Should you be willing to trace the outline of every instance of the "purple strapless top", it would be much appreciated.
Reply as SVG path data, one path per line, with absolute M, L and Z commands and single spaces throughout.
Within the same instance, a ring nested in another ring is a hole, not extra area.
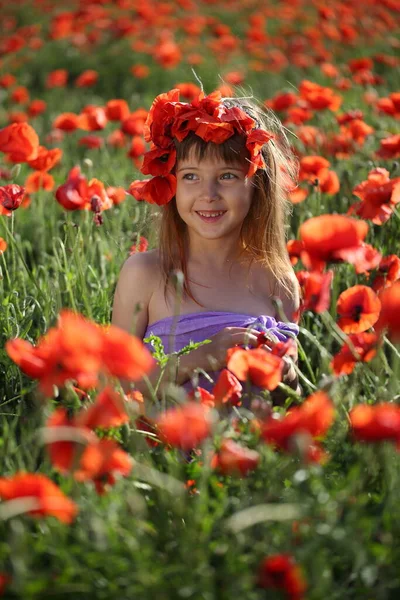
M 175 352 L 181 349 L 191 341 L 198 342 L 208 339 L 226 327 L 251 327 L 260 331 L 268 331 L 276 337 L 278 341 L 286 342 L 290 337 L 295 338 L 299 332 L 298 324 L 292 323 L 277 322 L 274 317 L 263 315 L 257 316 L 232 312 L 216 311 L 207 311 L 168 317 L 157 321 L 148 326 L 144 335 L 144 339 L 152 334 L 158 336 L 162 341 L 165 353 Z M 199 374 L 198 385 L 208 391 L 212 390 L 214 384 L 201 374 Z M 221 371 L 213 372 L 207 372 L 215 383 Z M 188 392 L 194 388 L 190 380 L 182 385 Z M 153 351 L 152 347 L 148 342 L 146 345 L 149 350 Z M 174 325 L 174 334 L 171 339 L 171 329 Z

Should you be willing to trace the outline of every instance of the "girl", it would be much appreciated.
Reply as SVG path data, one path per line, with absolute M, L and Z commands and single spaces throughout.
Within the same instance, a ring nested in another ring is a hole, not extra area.
M 280 299 L 288 321 L 295 321 L 299 306 L 299 286 L 287 253 L 285 235 L 286 220 L 289 210 L 288 190 L 294 187 L 295 163 L 285 136 L 276 118 L 268 117 L 247 99 L 222 99 L 219 92 L 198 98 L 190 103 L 179 102 L 179 90 L 173 90 L 156 98 L 150 110 L 145 127 L 145 139 L 153 145 L 145 156 L 142 173 L 154 175 L 153 179 L 133 182 L 130 192 L 137 198 L 162 206 L 158 249 L 131 255 L 123 265 L 114 297 L 112 323 L 143 339 L 153 333 L 161 338 L 167 353 L 179 350 L 191 340 L 195 342 L 207 339 L 212 341 L 181 357 L 176 371 L 175 382 L 188 390 L 192 389 L 191 377 L 196 368 L 206 371 L 214 382 L 226 364 L 226 351 L 237 344 L 255 348 L 260 331 L 269 331 L 272 339 L 285 341 L 299 332 L 295 322 L 279 322 L 272 301 L 274 296 Z M 296 371 L 290 358 L 284 370 L 283 382 L 298 390 Z M 140 382 L 134 386 L 145 395 L 147 415 L 152 412 L 146 383 Z M 175 285 L 179 271 L 183 276 L 182 298 L 176 299 Z M 201 373 L 196 384 L 210 391 L 214 384 Z M 154 385 L 159 379 L 160 369 L 156 367 L 149 378 Z M 163 390 L 164 378 L 159 388 Z

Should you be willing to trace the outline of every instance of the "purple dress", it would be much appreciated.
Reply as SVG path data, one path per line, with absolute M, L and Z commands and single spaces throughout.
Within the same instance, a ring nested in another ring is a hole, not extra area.
M 198 342 L 208 339 L 226 327 L 250 327 L 260 331 L 268 331 L 280 341 L 286 342 L 291 337 L 297 337 L 300 328 L 294 323 L 277 322 L 273 317 L 262 315 L 258 317 L 242 313 L 219 311 L 206 311 L 164 318 L 153 323 L 147 327 L 144 338 L 152 334 L 157 336 L 162 340 L 165 353 L 175 352 L 181 349 L 191 341 Z M 213 384 L 203 375 L 199 373 L 198 385 L 210 392 L 221 371 L 207 372 L 214 382 Z M 193 390 L 193 383 L 189 380 L 182 385 L 188 391 Z M 146 345 L 150 351 L 154 350 L 148 342 Z M 171 339 L 171 329 L 174 325 L 174 333 Z M 254 385 L 252 392 L 256 391 Z

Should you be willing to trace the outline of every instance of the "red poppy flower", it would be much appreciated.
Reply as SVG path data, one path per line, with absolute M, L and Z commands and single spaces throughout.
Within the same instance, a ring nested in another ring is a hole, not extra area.
M 7 248 L 7 243 L 4 239 L 0 237 L 0 254 L 4 253 Z
M 126 138 L 124 134 L 121 130 L 116 130 L 109 134 L 107 138 L 107 142 L 110 146 L 118 148 L 124 148 L 126 145 Z
M 339 125 L 344 125 L 349 123 L 355 120 L 362 120 L 364 115 L 362 111 L 358 109 L 354 109 L 354 110 L 347 111 L 347 112 L 341 115 L 336 115 L 336 119 Z
M 68 113 L 63 113 L 58 116 L 53 123 L 53 129 L 59 129 L 63 131 L 70 132 L 74 131 L 80 127 L 81 120 L 81 116 L 74 113 L 66 112 Z
M 320 391 L 313 394 L 306 399 L 303 404 L 292 409 L 290 409 L 284 417 L 279 419 L 272 416 L 263 423 L 262 428 L 262 437 L 268 443 L 276 446 L 285 450 L 289 450 L 291 439 L 294 435 L 305 433 L 309 434 L 310 438 L 323 437 L 333 422 L 334 414 L 334 408 L 331 400 L 325 392 Z
M 129 417 L 126 411 L 125 406 L 124 399 L 114 390 L 110 386 L 106 386 L 100 393 L 92 404 L 86 410 L 82 410 L 76 418 L 76 424 L 81 427 L 85 427 L 90 429 L 118 427 L 129 421 Z
M 169 174 L 175 165 L 176 159 L 176 150 L 173 148 L 170 149 L 154 148 L 144 154 L 144 160 L 140 171 L 144 174 L 150 174 L 154 176 L 165 176 Z
M 144 139 L 140 136 L 134 136 L 131 141 L 131 146 L 129 151 L 128 154 L 129 157 L 134 159 L 139 157 L 145 154 L 146 150 L 146 145 Z M 160 174 L 162 173 L 158 173 L 156 174 Z
M 379 296 L 381 303 L 381 310 L 378 321 L 376 322 L 375 327 L 376 331 L 383 333 L 385 332 L 392 341 L 396 343 L 400 341 L 400 282 L 395 282 L 392 286 L 383 290 Z
M 36 158 L 38 154 L 39 144 L 39 139 L 35 130 L 28 123 L 14 123 L 0 130 L 0 152 L 7 153 L 8 158 L 11 162 L 22 163 Z
M 389 95 L 389 97 L 383 98 L 378 99 L 376 105 L 378 111 L 383 112 L 392 116 L 395 118 L 400 118 L 400 93 L 396 92 Z
M 341 261 L 346 261 L 354 265 L 357 274 L 363 273 L 367 273 L 378 266 L 382 256 L 380 252 L 368 244 L 362 243 L 356 248 L 342 249 L 336 254 Z
M 115 326 L 111 325 L 102 330 L 102 339 L 103 337 L 101 356 L 103 368 L 111 375 L 115 377 L 127 379 L 131 381 L 137 381 L 149 373 L 154 368 L 155 362 L 151 354 L 140 339 Z
M 87 428 L 81 427 L 77 424 L 75 418 L 68 418 L 67 412 L 65 408 L 61 407 L 55 410 L 48 419 L 44 431 L 44 438 L 49 456 L 53 467 L 60 472 L 65 474 L 78 468 L 79 460 L 86 445 L 97 440 L 96 435 Z
M 211 434 L 212 423 L 209 408 L 189 400 L 188 403 L 178 408 L 173 408 L 169 409 L 159 417 L 156 421 L 160 438 L 163 442 L 183 449 L 184 450 L 189 450 L 197 446 L 206 438 Z
M 372 285 L 372 289 L 377 293 L 381 291 L 385 288 L 389 287 L 396 281 L 400 279 L 400 258 L 396 255 L 389 255 L 382 258 L 378 266 L 378 273 L 374 280 Z
M 349 343 L 345 343 L 337 354 L 333 358 L 330 365 L 336 375 L 347 375 L 352 373 L 357 362 L 369 362 L 376 354 L 379 341 L 377 334 L 372 332 L 371 333 L 363 332 L 362 333 L 350 334 L 349 337 L 349 341 L 354 348 L 354 350 L 358 356 L 354 355 L 350 347 Z
M 4 89 L 6 89 L 12 86 L 16 83 L 16 77 L 10 73 L 6 73 L 1 76 L 0 77 L 0 87 Z
M 190 82 L 188 83 L 180 83 L 175 86 L 176 87 L 174 88 L 179 90 L 181 96 L 187 99 L 188 99 L 189 102 L 193 101 L 196 97 L 198 97 L 201 92 L 201 88 L 197 85 Z
M 12 92 L 10 97 L 12 101 L 16 102 L 18 104 L 23 104 L 29 101 L 30 95 L 29 97 L 29 92 L 26 87 L 22 86 L 17 86 Z
M 300 236 L 304 249 L 301 253 L 301 260 L 308 269 L 322 270 L 326 262 L 337 262 L 343 260 L 341 254 L 346 250 L 346 261 L 352 262 L 351 252 L 359 250 L 362 242 L 366 237 L 368 230 L 368 226 L 364 221 L 360 221 L 341 215 L 330 215 L 326 214 L 311 218 L 304 222 L 300 227 Z
M 301 251 L 304 250 L 304 246 L 302 242 L 299 240 L 289 240 L 287 243 L 287 249 L 290 259 L 290 261 L 293 266 L 296 265 L 301 254 Z
M 364 218 L 370 219 L 376 224 L 380 225 L 386 222 L 390 217 L 396 204 L 400 202 L 400 177 L 390 180 L 389 173 L 386 169 L 381 168 L 377 168 L 370 171 L 367 180 L 362 182 L 353 189 L 353 194 L 361 198 L 362 202 L 351 205 L 348 212 L 350 214 L 355 213 Z
M 265 105 L 269 107 L 275 111 L 283 111 L 296 104 L 298 99 L 297 95 L 292 92 L 288 92 L 286 93 L 281 93 L 277 95 L 273 98 L 265 101 Z
M 400 157 L 400 134 L 396 134 L 391 136 L 390 136 L 381 140 L 380 147 L 378 151 L 377 150 L 377 155 L 381 158 L 385 159 L 392 158 L 392 159 Z
M 153 141 L 158 147 L 167 148 L 171 145 L 172 139 L 166 129 L 171 126 L 173 120 L 176 112 L 175 105 L 179 100 L 179 89 L 173 89 L 166 93 L 160 94 L 155 98 L 148 114 L 144 129 L 144 137 L 147 142 Z
M 23 340 L 18 339 L 6 341 L 6 351 L 27 375 L 40 380 L 39 388 L 47 395 L 51 396 L 53 392 L 53 385 L 62 386 L 68 380 L 75 380 L 79 386 L 85 389 L 96 386 L 98 382 L 98 374 L 102 371 L 117 377 L 127 378 L 134 381 L 139 379 L 150 371 L 155 363 L 150 353 L 140 340 L 113 326 L 109 326 L 106 331 L 94 323 L 69 310 L 63 310 L 60 314 L 58 327 L 50 329 L 44 337 L 40 338 L 36 347 Z
M 307 190 L 303 188 L 298 187 L 289 192 L 289 199 L 292 203 L 293 204 L 298 204 L 304 201 L 308 196 L 308 192 Z M 291 263 L 294 264 L 296 263 Z
M 134 465 L 132 457 L 128 454 L 112 439 L 101 439 L 94 443 L 89 444 L 85 449 L 81 457 L 79 464 L 79 468 L 74 474 L 74 478 L 78 481 L 83 481 L 92 480 L 95 485 L 97 493 L 101 495 L 106 492 L 106 486 L 115 484 L 117 475 L 126 477 L 131 471 Z
M 38 151 L 37 157 L 35 159 L 27 161 L 28 165 L 32 168 L 38 171 L 49 171 L 60 162 L 63 152 L 61 149 L 57 148 L 52 149 L 48 149 L 43 146 L 39 146 Z
M 105 108 L 106 112 L 106 116 L 109 121 L 122 121 L 128 117 L 130 113 L 129 107 L 126 101 L 121 99 L 114 99 L 107 102 Z
M 149 244 L 147 238 L 143 237 L 145 236 L 140 236 L 139 243 L 137 244 L 132 245 L 130 249 L 130 255 L 139 252 L 146 252 Z
M 79 75 L 75 81 L 75 87 L 90 87 L 94 85 L 97 81 L 99 76 L 97 71 L 89 69 L 83 72 Z
M 191 391 L 188 395 L 188 399 L 198 401 L 202 405 L 211 408 L 215 407 L 215 399 L 213 394 L 202 388 L 198 386 Z
M 301 287 L 303 302 L 302 300 L 301 312 L 308 310 L 310 310 L 316 313 L 321 313 L 329 309 L 331 284 L 333 279 L 333 271 L 330 271 L 322 273 L 317 271 L 306 272 L 308 271 L 299 271 L 295 273 Z
M 154 48 L 153 56 L 156 62 L 160 64 L 163 68 L 167 69 L 171 69 L 177 66 L 182 58 L 182 54 L 180 49 L 177 43 L 170 37 L 167 39 L 161 40 Z
M 68 524 L 73 521 L 78 511 L 77 505 L 64 495 L 62 491 L 49 479 L 45 475 L 19 472 L 13 476 L 0 478 L 0 497 L 4 500 L 10 500 L 26 498 L 29 504 L 34 503 L 36 507 L 27 509 L 26 513 L 36 517 L 45 516 L 53 516 L 62 522 Z
M 302 157 L 300 161 L 300 165 L 299 178 L 300 181 L 305 180 L 312 182 L 317 178 L 320 172 L 327 169 L 330 165 L 329 161 L 323 157 L 316 155 Z
M 373 68 L 373 62 L 371 58 L 369 57 L 364 57 L 362 58 L 352 59 L 348 61 L 348 65 L 352 73 L 356 73 L 357 71 L 370 70 Z
M 248 475 L 248 473 L 256 469 L 260 461 L 260 457 L 259 453 L 233 441 L 230 439 L 224 439 L 221 444 L 219 451 L 214 456 L 211 462 L 212 468 L 217 469 L 225 475 L 238 475 L 244 477 Z
M 0 206 L 5 210 L 4 214 L 9 215 L 11 214 L 11 211 L 18 209 L 21 204 L 26 191 L 25 188 L 20 186 L 16 184 L 11 184 L 4 186 L 0 186 Z
M 214 396 L 216 405 L 224 404 L 228 402 L 233 405 L 237 405 L 240 404 L 241 393 L 243 388 L 236 376 L 227 369 L 223 369 L 219 375 L 217 380 L 213 388 L 212 392 Z
M 264 160 L 261 154 L 261 150 L 265 144 L 275 137 L 274 134 L 268 132 L 261 129 L 254 129 L 247 135 L 246 140 L 246 147 L 249 151 L 250 155 L 250 160 L 251 164 L 247 173 L 247 177 L 251 177 L 256 172 L 258 168 L 264 168 L 265 166 Z
M 353 436 L 359 441 L 368 442 L 378 442 L 387 440 L 399 442 L 400 438 L 400 409 L 397 405 L 389 403 L 382 403 L 372 406 L 370 405 L 360 404 L 351 410 L 349 415 L 352 429 Z
M 36 171 L 30 174 L 25 181 L 25 186 L 27 193 L 31 193 L 36 192 L 42 189 L 49 191 L 53 190 L 55 182 L 53 177 L 49 173 L 42 171 Z
M 249 378 L 251 383 L 259 387 L 268 389 L 270 391 L 274 390 L 282 380 L 283 373 L 284 361 L 279 357 L 261 348 L 251 349 L 245 350 L 238 347 L 233 349 L 235 351 L 228 354 L 229 358 L 227 363 L 227 367 L 240 381 L 245 381 Z
M 342 102 L 342 97 L 334 93 L 334 90 L 328 87 L 323 87 L 316 83 L 304 79 L 299 86 L 299 92 L 301 97 L 305 99 L 310 107 L 315 110 L 319 110 L 328 109 L 334 111 L 338 110 Z
M 299 181 L 305 180 L 312 184 L 318 183 L 318 186 L 322 193 L 334 194 L 339 191 L 340 185 L 338 177 L 336 173 L 328 169 L 330 165 L 329 161 L 320 156 L 306 156 L 301 159 L 300 164 Z
M 370 287 L 362 285 L 356 285 L 346 290 L 340 294 L 337 303 L 337 311 L 340 316 L 338 322 L 338 326 L 346 333 L 360 333 L 365 331 L 374 325 L 378 320 L 381 308 L 381 303 L 377 295 Z
M 104 141 L 101 137 L 94 135 L 87 135 L 79 139 L 78 145 L 87 147 L 89 149 L 98 149 L 102 147 L 104 143 Z
M 144 135 L 146 118 L 148 114 L 146 110 L 142 109 L 138 109 L 132 113 L 122 121 L 121 126 L 121 130 L 122 132 L 132 136 L 136 135 L 140 136 Z
M 339 179 L 337 175 L 334 171 L 326 169 L 321 169 L 318 174 L 318 187 L 322 193 L 331 194 L 336 194 L 340 188 L 340 184 Z
M 17 123 L 26 123 L 30 120 L 26 112 L 22 111 L 10 111 L 8 114 L 8 121 L 10 124 Z
M 57 69 L 48 74 L 45 84 L 47 88 L 62 87 L 66 85 L 68 77 L 68 71 L 64 69 Z
M 343 129 L 359 146 L 363 145 L 366 137 L 370 135 L 374 132 L 373 128 L 360 119 L 354 119 L 349 122 Z
M 138 65 L 133 65 L 130 69 L 131 73 L 136 77 L 140 79 L 148 77 L 150 70 L 148 66 L 147 65 L 137 64 Z
M 66 182 L 57 188 L 55 195 L 57 201 L 67 210 L 80 210 L 89 207 L 88 192 L 88 183 L 84 175 L 82 175 L 79 166 L 75 166 L 70 171 Z
M 285 592 L 288 600 L 301 600 L 305 597 L 305 593 L 307 588 L 302 572 L 291 555 L 287 554 L 276 554 L 263 559 L 258 570 L 258 586 L 266 589 L 271 588 L 279 589 Z
M 167 204 L 174 197 L 176 190 L 176 180 L 175 176 L 169 174 L 164 177 L 158 176 L 148 180 L 132 182 L 128 191 L 138 200 L 144 200 L 150 203 L 159 205 L 160 206 Z
M 105 128 L 107 124 L 107 119 L 105 109 L 101 107 L 97 106 L 91 106 L 89 105 L 83 109 L 82 114 L 81 112 L 79 123 L 79 128 L 88 131 L 96 131 L 101 130 Z
M 143 191 L 146 187 L 146 185 L 152 180 L 150 179 L 146 179 L 144 180 L 135 180 L 130 184 L 128 192 L 130 194 L 137 200 L 140 201 L 144 201 Z
M 27 109 L 28 114 L 30 117 L 34 117 L 38 116 L 43 113 L 44 113 L 47 108 L 47 104 L 44 100 L 38 99 L 37 100 L 33 100 L 29 105 Z

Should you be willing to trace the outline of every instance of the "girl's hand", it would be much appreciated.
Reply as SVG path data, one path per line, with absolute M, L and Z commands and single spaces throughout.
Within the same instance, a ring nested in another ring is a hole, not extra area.
M 223 369 L 226 365 L 226 354 L 228 349 L 238 345 L 245 346 L 253 348 L 257 348 L 257 338 L 260 332 L 255 329 L 240 327 L 226 327 L 216 334 L 210 337 L 211 342 L 199 348 L 203 353 L 205 364 L 197 365 L 207 370 L 211 370 L 215 371 Z

